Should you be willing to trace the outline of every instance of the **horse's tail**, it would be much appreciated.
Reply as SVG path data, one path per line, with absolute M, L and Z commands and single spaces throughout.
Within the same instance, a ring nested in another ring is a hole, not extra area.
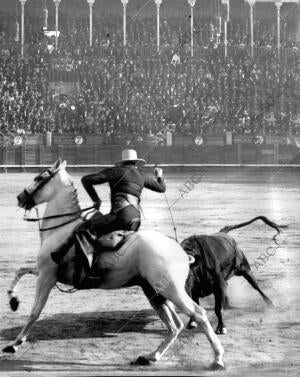
M 274 235 L 272 239 L 276 242 L 276 237 L 281 233 L 281 229 L 284 229 L 288 227 L 288 225 L 279 225 L 272 221 L 267 218 L 268 217 L 262 216 L 258 216 L 246 222 L 230 226 L 226 226 L 222 228 L 219 232 L 228 233 L 232 230 L 244 227 L 258 220 L 261 220 L 266 224 L 274 229 L 276 229 L 277 233 Z
M 25 267 L 17 270 L 14 278 L 10 285 L 10 287 L 7 292 L 8 293 L 10 306 L 13 311 L 17 311 L 19 304 L 19 300 L 17 296 L 16 295 L 16 289 L 19 282 L 22 277 L 26 274 L 32 274 L 37 276 L 38 272 L 37 268 L 31 268 Z

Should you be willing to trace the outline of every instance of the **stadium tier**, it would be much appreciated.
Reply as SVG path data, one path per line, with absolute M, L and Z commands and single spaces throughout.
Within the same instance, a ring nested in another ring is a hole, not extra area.
M 229 131 L 236 135 L 300 135 L 299 20 L 299 3 L 282 3 L 279 25 L 275 4 L 255 4 L 253 11 L 253 36 L 248 2 L 232 0 L 229 14 L 225 1 L 197 2 L 191 8 L 187 1 L 163 1 L 158 14 L 154 0 L 146 6 L 133 0 L 123 7 L 121 1 L 96 2 L 89 7 L 85 0 L 63 0 L 55 6 L 53 1 L 30 1 L 24 2 L 4 1 L 0 13 L 0 133 L 13 139 L 16 135 L 61 134 L 89 135 L 96 134 L 105 136 L 106 144 L 114 143 L 125 135 L 163 137 L 168 131 L 178 136 L 201 135 L 223 135 Z M 24 12 L 24 36 L 22 32 L 22 8 Z

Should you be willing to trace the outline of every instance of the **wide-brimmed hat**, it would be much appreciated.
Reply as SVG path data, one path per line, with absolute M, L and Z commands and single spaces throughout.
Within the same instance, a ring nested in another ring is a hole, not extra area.
M 118 165 L 128 162 L 132 161 L 133 162 L 138 162 L 143 163 L 143 164 L 147 162 L 143 159 L 137 157 L 137 153 L 135 150 L 131 149 L 126 149 L 122 151 L 122 159 L 116 162 L 115 164 Z

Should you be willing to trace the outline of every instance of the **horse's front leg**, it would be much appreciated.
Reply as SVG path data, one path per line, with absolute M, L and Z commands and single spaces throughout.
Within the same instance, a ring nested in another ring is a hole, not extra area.
M 31 328 L 39 316 L 47 301 L 50 292 L 56 282 L 56 268 L 51 267 L 51 268 L 48 267 L 39 271 L 36 288 L 35 300 L 30 314 L 28 320 L 26 324 L 21 331 L 14 341 L 3 349 L 3 352 L 11 353 L 15 353 L 18 349 L 26 340 Z
M 27 267 L 23 267 L 16 271 L 15 276 L 13 280 L 7 293 L 8 293 L 9 300 L 10 306 L 13 311 L 17 311 L 19 304 L 19 300 L 16 294 L 17 288 L 17 286 L 21 278 L 26 274 L 32 274 L 38 276 L 38 271 L 36 267 L 32 268 Z

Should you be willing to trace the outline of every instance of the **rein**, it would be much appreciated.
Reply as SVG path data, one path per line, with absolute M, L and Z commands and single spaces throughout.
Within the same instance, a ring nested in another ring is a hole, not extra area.
M 40 225 L 40 221 L 45 220 L 60 218 L 73 215 L 82 213 L 92 209 L 95 209 L 95 205 L 73 212 L 66 213 L 64 214 L 60 214 L 43 217 L 39 217 L 38 213 L 38 209 L 36 207 L 37 218 L 28 218 L 26 215 L 26 211 L 23 220 L 31 222 L 38 222 L 39 226 L 39 231 L 46 231 L 56 229 L 63 226 L 71 223 L 79 218 L 80 216 L 74 218 L 66 222 L 52 227 L 46 228 L 41 228 Z

